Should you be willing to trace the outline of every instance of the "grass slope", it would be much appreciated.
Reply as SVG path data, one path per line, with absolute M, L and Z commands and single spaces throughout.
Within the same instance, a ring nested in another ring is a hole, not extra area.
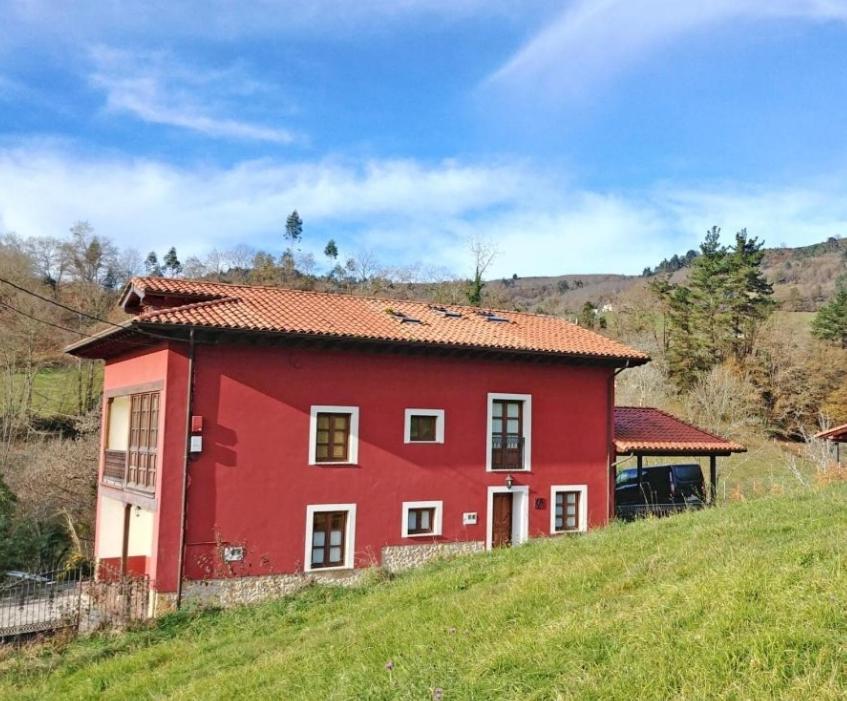
M 374 581 L 359 589 L 312 588 L 297 596 L 261 606 L 165 618 L 153 629 L 74 642 L 60 650 L 40 649 L 11 654 L 0 665 L 0 698 L 125 698 L 516 699 L 755 699 L 837 699 L 847 694 L 847 484 L 789 496 L 767 497 L 698 513 L 604 529 L 581 537 L 538 541 L 519 548 L 438 563 L 390 581 Z

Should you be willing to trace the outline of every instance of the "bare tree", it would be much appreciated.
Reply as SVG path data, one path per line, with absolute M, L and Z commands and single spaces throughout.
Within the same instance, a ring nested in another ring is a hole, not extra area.
M 468 285 L 467 298 L 470 304 L 477 306 L 481 305 L 482 297 L 482 292 L 485 285 L 483 277 L 490 266 L 498 255 L 498 251 L 492 242 L 481 237 L 475 237 L 470 240 L 469 247 L 473 258 L 474 270 L 474 274 Z

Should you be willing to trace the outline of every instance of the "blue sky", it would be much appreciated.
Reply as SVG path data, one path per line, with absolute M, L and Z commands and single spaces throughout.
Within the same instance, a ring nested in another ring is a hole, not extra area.
M 502 0 L 383 0 L 235 3 L 171 3 L 0 1 L 0 209 L 0 230 L 27 235 L 62 235 L 75 220 L 86 219 L 100 232 L 141 252 L 176 245 L 183 257 L 241 243 L 279 253 L 285 216 L 296 207 L 305 220 L 305 249 L 318 257 L 329 237 L 338 241 L 342 256 L 373 255 L 388 266 L 420 265 L 418 275 L 468 271 L 470 238 L 488 238 L 499 250 L 491 275 L 636 272 L 666 256 L 694 247 L 713 223 L 729 235 L 742 226 L 772 244 L 800 245 L 847 232 L 847 0 L 719 0 L 685 3 L 668 0 L 575 0 L 563 3 Z

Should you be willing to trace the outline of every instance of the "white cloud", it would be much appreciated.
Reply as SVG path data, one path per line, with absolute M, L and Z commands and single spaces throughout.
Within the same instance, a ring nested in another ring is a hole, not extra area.
M 133 53 L 96 46 L 90 53 L 95 66 L 91 79 L 92 84 L 106 93 L 106 108 L 113 112 L 130 114 L 146 122 L 182 128 L 212 137 L 251 140 L 287 144 L 295 140 L 295 134 L 288 129 L 267 126 L 226 116 L 220 113 L 232 108 L 233 98 L 256 92 L 270 92 L 270 88 L 252 79 L 236 66 L 223 70 L 211 70 L 182 66 L 173 54 L 162 52 Z
M 499 84 L 563 98 L 578 94 L 628 68 L 641 58 L 691 33 L 731 22 L 782 19 L 813 21 L 847 21 L 847 0 L 576 0 L 545 26 L 488 78 L 487 84 Z
M 319 258 L 326 239 L 336 238 L 345 256 L 368 248 L 387 264 L 406 265 L 418 262 L 465 272 L 469 264 L 466 243 L 470 236 L 487 236 L 501 251 L 491 276 L 605 272 L 637 272 L 663 258 L 696 246 L 709 226 L 719 224 L 729 236 L 743 226 L 773 246 L 784 241 L 797 246 L 847 231 L 847 180 L 839 173 L 826 180 L 787 187 L 746 187 L 731 183 L 709 187 L 656 186 L 646 191 L 615 194 L 578 189 L 559 174 L 539 171 L 524 163 L 422 163 L 406 160 L 382 160 L 359 165 L 330 160 L 293 163 L 250 161 L 229 168 L 177 167 L 160 161 L 90 157 L 53 144 L 0 148 L 0 225 L 22 235 L 59 235 L 78 219 L 85 219 L 123 246 L 161 250 L 176 244 L 182 256 L 244 243 L 280 251 L 284 217 L 296 207 L 306 221 L 306 244 Z

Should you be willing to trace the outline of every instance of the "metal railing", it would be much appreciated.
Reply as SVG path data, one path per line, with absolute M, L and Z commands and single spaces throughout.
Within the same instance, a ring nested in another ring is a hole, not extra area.
M 147 577 L 125 576 L 95 581 L 83 568 L 40 574 L 18 572 L 8 573 L 0 587 L 0 642 L 7 642 L 42 634 L 49 634 L 64 630 L 77 634 L 111 627 L 120 628 L 147 618 L 149 614 L 149 581 Z
M 523 469 L 524 463 L 524 437 L 517 435 L 508 435 L 496 434 L 492 436 L 492 453 L 491 470 L 518 470 Z

